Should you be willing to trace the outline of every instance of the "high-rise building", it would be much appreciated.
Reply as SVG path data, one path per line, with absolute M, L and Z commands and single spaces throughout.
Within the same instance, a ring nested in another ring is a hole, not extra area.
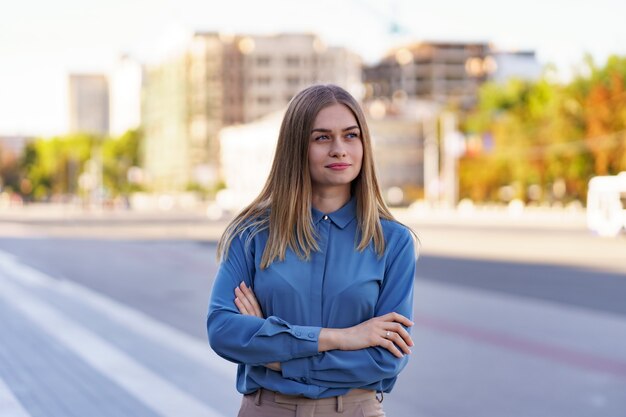
M 236 47 L 235 38 L 224 38 L 216 33 L 196 33 L 177 53 L 171 53 L 162 61 L 146 68 L 142 102 L 142 116 L 145 138 L 143 161 L 147 181 L 156 191 L 180 191 L 192 185 L 210 186 L 218 180 L 219 150 L 217 134 L 225 124 L 236 123 L 242 121 L 242 89 L 239 66 L 240 55 L 232 49 Z
M 394 98 L 399 96 L 415 99 L 431 100 L 440 103 L 454 103 L 464 107 L 471 107 L 476 101 L 478 88 L 488 77 L 494 66 L 493 59 L 489 56 L 490 46 L 486 43 L 419 42 L 393 49 L 378 63 L 364 69 L 364 80 L 366 88 L 366 99 Z
M 131 129 L 139 128 L 141 121 L 141 99 L 142 77 L 142 69 L 141 64 L 127 55 L 122 55 L 119 58 L 109 76 L 109 91 L 110 103 L 109 107 L 110 123 L 110 133 L 116 136 L 120 135 Z
M 361 91 L 361 62 L 359 57 L 342 48 L 326 47 L 319 38 L 311 34 L 293 34 L 242 36 L 227 36 L 216 33 L 195 33 L 179 52 L 160 62 L 147 68 L 143 97 L 143 124 L 145 132 L 144 166 L 148 180 L 155 190 L 181 190 L 193 184 L 204 186 L 215 184 L 220 179 L 219 144 L 218 133 L 223 127 L 252 121 L 284 107 L 299 90 L 313 83 L 336 83 L 358 96 Z
M 69 131 L 72 133 L 80 133 L 107 134 L 109 131 L 109 94 L 107 77 L 102 74 L 69 74 L 69 95 L 68 99 L 69 111 Z
M 239 43 L 243 54 L 242 70 L 242 81 L 245 88 L 243 107 L 243 121 L 248 122 L 285 107 L 296 93 L 307 86 L 316 83 L 331 83 L 338 84 L 357 96 L 361 94 L 362 85 L 361 76 L 362 67 L 360 58 L 344 48 L 326 46 L 317 36 L 310 34 L 281 34 L 270 36 L 254 36 L 242 38 Z
M 498 82 L 504 82 L 509 79 L 514 78 L 531 81 L 537 80 L 541 76 L 542 70 L 540 63 L 536 60 L 536 55 L 534 51 L 518 51 L 496 50 L 491 53 L 495 63 L 494 69 L 489 76 L 490 80 Z

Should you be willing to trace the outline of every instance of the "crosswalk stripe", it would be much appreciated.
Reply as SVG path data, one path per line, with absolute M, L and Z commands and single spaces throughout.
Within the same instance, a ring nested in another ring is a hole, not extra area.
M 125 305 L 95 291 L 69 280 L 59 280 L 29 266 L 21 263 L 13 255 L 0 250 L 0 264 L 10 271 L 12 275 L 22 283 L 29 286 L 42 287 L 61 292 L 85 303 L 98 312 L 130 329 L 136 334 L 158 341 L 162 345 L 170 348 L 208 368 L 213 372 L 235 383 L 236 365 L 225 360 L 213 352 L 208 345 L 208 341 L 201 341 L 183 332 L 156 320 L 144 313 Z
M 0 378 L 0 417 L 30 417 L 29 413 L 23 408 L 21 404 L 13 394 L 2 378 Z
M 11 280 L 3 279 L 0 283 L 0 296 L 50 335 L 55 338 L 99 372 L 125 389 L 149 407 L 164 417 L 184 416 L 193 417 L 224 417 L 223 415 L 189 395 L 146 368 L 122 351 L 116 348 L 96 334 L 84 328 L 11 282 Z M 3 269 L 11 268 L 11 263 L 2 262 Z M 20 271 L 9 271 L 11 276 L 20 275 Z

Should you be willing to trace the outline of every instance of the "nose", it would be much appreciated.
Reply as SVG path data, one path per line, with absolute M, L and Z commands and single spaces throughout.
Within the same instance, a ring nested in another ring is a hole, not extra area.
M 332 140 L 332 145 L 330 149 L 329 154 L 331 157 L 345 157 L 346 155 L 346 150 L 344 145 L 341 140 Z

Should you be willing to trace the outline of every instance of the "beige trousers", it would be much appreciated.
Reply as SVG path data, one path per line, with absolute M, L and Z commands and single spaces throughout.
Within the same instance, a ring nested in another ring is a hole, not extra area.
M 328 417 L 332 416 L 351 417 L 386 417 L 374 391 L 355 389 L 342 396 L 320 399 L 310 399 L 305 397 L 285 395 L 263 389 L 261 389 L 252 394 L 244 395 L 238 417 Z

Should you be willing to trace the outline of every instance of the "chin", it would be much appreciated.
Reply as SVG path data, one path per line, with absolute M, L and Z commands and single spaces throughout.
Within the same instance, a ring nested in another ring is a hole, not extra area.
M 344 178 L 346 179 L 331 179 L 327 181 L 327 185 L 332 186 L 348 186 L 353 182 L 355 178 L 349 177 Z

